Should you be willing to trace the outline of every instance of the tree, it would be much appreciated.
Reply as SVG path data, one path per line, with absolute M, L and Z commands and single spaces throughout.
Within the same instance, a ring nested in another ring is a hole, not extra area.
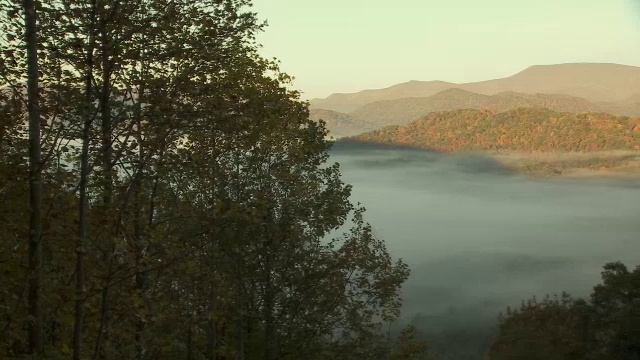
M 595 337 L 596 349 L 602 349 L 601 358 L 616 359 L 636 359 L 640 357 L 640 266 L 636 267 L 633 271 L 629 271 L 625 265 L 619 262 L 606 264 L 602 276 L 603 283 L 596 286 L 591 296 L 591 301 L 596 332 Z
M 620 262 L 606 264 L 602 273 L 603 283 L 595 286 L 589 302 L 582 300 L 574 300 L 565 294 L 560 298 L 547 298 L 541 302 L 533 300 L 526 302 L 519 310 L 507 312 L 506 316 L 501 319 L 497 338 L 490 348 L 489 359 L 536 358 L 561 359 L 618 359 L 622 360 L 637 359 L 640 355 L 640 327 L 640 309 L 637 304 L 640 297 L 640 266 L 631 272 Z
M 374 237 L 361 209 L 349 203 L 350 187 L 341 181 L 339 165 L 329 163 L 325 127 L 309 120 L 308 107 L 290 87 L 290 78 L 281 72 L 275 62 L 258 57 L 255 35 L 263 26 L 245 1 L 96 0 L 91 2 L 68 0 L 40 4 L 39 59 L 43 129 L 42 175 L 45 184 L 43 222 L 46 241 L 44 261 L 47 277 L 44 310 L 44 347 L 48 357 L 164 359 L 187 358 L 232 359 L 356 358 L 363 354 L 386 356 L 380 324 L 396 317 L 400 307 L 399 290 L 409 271 L 404 262 L 391 260 L 383 241 Z M 28 225 L 18 216 L 27 209 L 22 184 L 0 175 L 0 194 L 13 209 L 3 223 L 13 230 L 8 241 L 0 243 L 4 269 L 10 274 L 0 295 L 14 305 L 2 309 L 0 357 L 17 358 L 26 354 L 19 321 L 29 312 L 21 307 L 20 260 L 27 250 L 13 245 L 27 236 Z M 23 161 L 27 152 L 20 132 L 23 92 L 3 93 L 0 147 L 6 141 L 21 145 L 11 150 Z M 20 78 L 20 67 L 9 61 L 1 63 L 0 75 L 16 84 Z M 22 55 L 20 43 L 4 43 L 2 56 L 11 61 Z M 26 161 L 13 163 L 1 153 L 0 167 L 26 173 Z M 22 25 L 2 22 L 8 33 L 21 33 Z
M 417 328 L 410 326 L 403 329 L 398 337 L 396 347 L 389 357 L 389 360 L 411 360 L 423 357 L 426 353 L 427 347 L 424 341 L 418 339 Z
M 29 120 L 29 181 L 30 193 L 29 212 L 30 216 L 29 257 L 29 352 L 39 357 L 43 357 L 43 319 L 42 296 L 43 277 L 42 226 L 42 170 L 40 128 L 39 90 L 38 82 L 39 78 L 38 59 L 37 17 L 35 0 L 23 0 L 25 36 L 27 81 L 27 104 Z
M 491 346 L 489 353 L 490 359 L 541 359 L 584 359 L 587 353 L 588 339 L 584 332 L 587 321 L 580 310 L 585 306 L 583 302 L 574 300 L 566 293 L 559 297 L 547 297 L 539 302 L 535 298 L 523 303 L 520 308 L 513 311 L 508 310 L 506 316 L 501 319 L 498 330 L 498 337 Z

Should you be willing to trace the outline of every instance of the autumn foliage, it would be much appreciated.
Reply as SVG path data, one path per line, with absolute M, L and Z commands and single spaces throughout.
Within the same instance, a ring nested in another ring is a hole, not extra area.
M 412 122 L 404 126 L 392 126 L 355 136 L 356 140 L 378 143 L 390 143 L 420 147 L 441 151 L 480 150 L 512 150 L 536 152 L 545 151 L 587 151 L 627 149 L 634 150 L 640 149 L 640 119 L 599 113 L 564 113 L 543 109 L 522 108 L 510 111 L 497 113 L 487 110 L 468 109 L 452 111 L 440 111 L 431 113 L 421 119 Z

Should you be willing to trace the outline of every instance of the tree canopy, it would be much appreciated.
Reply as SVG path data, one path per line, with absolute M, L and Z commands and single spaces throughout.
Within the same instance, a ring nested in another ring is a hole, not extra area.
M 0 83 L 0 279 L 0 357 L 11 359 L 27 358 L 122 359 L 318 359 L 407 358 L 425 350 L 407 331 L 397 341 L 411 346 L 400 351 L 389 341 L 381 326 L 397 318 L 400 307 L 399 289 L 410 273 L 403 261 L 391 259 L 382 240 L 375 237 L 364 218 L 364 208 L 349 201 L 351 187 L 341 181 L 339 164 L 329 164 L 325 124 L 309 120 L 308 106 L 290 86 L 290 79 L 274 61 L 259 57 L 255 35 L 265 27 L 246 0 L 146 0 L 36 1 L 39 123 L 27 123 L 27 104 L 36 97 L 24 91 L 27 77 L 24 23 L 14 20 L 27 13 L 19 1 L 1 1 Z M 35 126 L 41 131 L 42 158 L 36 171 L 42 178 L 42 289 L 42 319 L 33 318 L 24 300 L 34 269 L 27 264 L 29 236 L 33 229 L 29 222 L 29 178 L 27 132 Z M 30 343 L 24 325 L 41 330 L 42 350 Z

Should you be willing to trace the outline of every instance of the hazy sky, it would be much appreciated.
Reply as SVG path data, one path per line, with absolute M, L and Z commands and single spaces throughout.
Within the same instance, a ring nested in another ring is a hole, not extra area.
M 437 0 L 254 0 L 254 8 L 270 25 L 259 39 L 264 46 L 263 55 L 281 60 L 283 70 L 296 78 L 294 86 L 304 92 L 304 98 L 324 97 L 334 92 L 352 92 L 368 88 L 379 88 L 411 80 L 442 80 L 456 82 L 479 81 L 511 75 L 531 65 L 573 62 L 609 62 L 640 66 L 640 0 Z

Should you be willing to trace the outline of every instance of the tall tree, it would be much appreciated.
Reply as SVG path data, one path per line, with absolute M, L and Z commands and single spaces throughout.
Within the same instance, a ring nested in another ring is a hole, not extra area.
M 311 358 L 354 358 L 372 353 L 383 359 L 379 323 L 395 317 L 399 308 L 399 287 L 409 274 L 405 263 L 391 261 L 382 241 L 374 237 L 364 218 L 364 211 L 349 203 L 350 187 L 341 181 L 339 165 L 328 163 L 329 144 L 323 125 L 308 120 L 307 104 L 301 101 L 275 63 L 259 57 L 255 35 L 263 26 L 245 0 L 170 1 L 66 0 L 41 4 L 40 49 L 41 108 L 45 126 L 43 173 L 45 188 L 44 230 L 53 245 L 45 247 L 45 264 L 48 274 L 44 339 L 53 357 L 157 359 L 190 358 L 227 359 L 290 359 L 303 357 L 307 348 L 315 349 Z M 17 299 L 5 326 L 8 337 L 1 341 L 0 356 L 19 357 L 24 355 L 17 319 L 28 316 Z M 27 249 L 9 247 L 15 240 L 1 245 L 0 254 L 11 253 L 10 278 L 0 292 L 2 298 L 20 299 L 19 258 Z M 0 136 L 22 144 L 16 132 L 23 109 L 5 98 L 1 108 L 10 120 Z M 6 62 L 0 64 L 1 76 L 19 80 L 19 66 Z M 28 236 L 18 214 L 8 220 L 19 225 L 10 239 Z M 0 167 L 26 169 L 26 162 L 13 165 L 0 154 Z M 7 197 L 1 183 L 0 195 L 18 205 L 20 197 Z M 0 177 L 12 189 L 22 189 L 19 183 Z M 19 45 L 10 43 L 5 50 L 21 50 Z M 23 28 L 2 22 L 13 31 Z M 17 90 L 13 95 L 17 100 L 24 95 Z M 13 152 L 27 154 L 20 146 Z
M 29 336 L 30 352 L 40 357 L 44 355 L 43 340 L 43 320 L 42 291 L 43 275 L 42 218 L 42 177 L 41 173 L 42 167 L 40 135 L 39 86 L 37 21 L 36 0 L 23 0 L 24 13 L 25 39 L 27 58 L 27 102 L 29 121 L 29 169 L 30 203 L 29 262 Z
M 88 42 L 86 48 L 86 62 L 84 92 L 85 98 L 83 116 L 82 133 L 81 138 L 80 169 L 78 189 L 79 194 L 78 225 L 78 240 L 76 250 L 76 263 L 75 276 L 76 280 L 73 334 L 73 359 L 78 360 L 82 359 L 83 330 L 84 312 L 86 292 L 86 281 L 85 256 L 87 249 L 89 226 L 89 218 L 88 180 L 90 170 L 89 148 L 91 144 L 91 129 L 94 119 L 94 103 L 93 83 L 95 38 L 94 29 L 96 21 L 96 1 L 92 0 L 90 4 L 87 30 L 88 34 Z

